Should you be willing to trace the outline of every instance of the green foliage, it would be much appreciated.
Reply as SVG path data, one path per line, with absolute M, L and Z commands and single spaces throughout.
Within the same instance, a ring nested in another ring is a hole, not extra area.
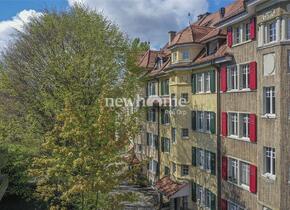
M 0 71 L 0 141 L 8 145 L 10 157 L 8 166 L 4 169 L 12 178 L 12 192 L 27 196 L 31 195 L 32 186 L 36 185 L 35 196 L 48 203 L 50 209 L 98 209 L 108 209 L 117 204 L 120 196 L 113 197 L 109 194 L 126 176 L 122 155 L 128 145 L 130 139 L 134 138 L 139 129 L 138 120 L 139 114 L 122 107 L 106 107 L 106 98 L 130 98 L 134 97 L 138 89 L 140 69 L 136 67 L 137 52 L 143 51 L 147 46 L 139 41 L 129 42 L 116 26 L 100 15 L 77 6 L 64 13 L 48 13 L 39 18 L 34 19 L 25 29 L 24 33 L 19 33 L 16 43 L 9 48 L 4 55 L 3 67 Z

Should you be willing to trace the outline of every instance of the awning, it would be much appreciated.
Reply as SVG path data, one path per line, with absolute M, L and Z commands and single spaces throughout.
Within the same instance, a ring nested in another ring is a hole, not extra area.
M 190 184 L 188 183 L 180 183 L 171 179 L 169 176 L 167 176 L 157 181 L 154 187 L 160 192 L 164 195 L 169 199 L 180 197 L 189 196 L 190 194 Z

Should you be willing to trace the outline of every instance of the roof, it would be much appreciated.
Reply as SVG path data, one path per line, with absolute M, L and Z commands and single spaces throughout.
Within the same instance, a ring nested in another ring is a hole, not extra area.
M 205 16 L 196 22 L 197 25 L 206 26 L 213 26 L 219 22 L 223 20 L 227 19 L 243 11 L 244 11 L 244 0 L 236 0 L 231 4 L 225 7 L 225 14 L 223 18 L 221 16 L 219 11 L 216 12 Z
M 222 29 L 214 29 L 201 39 L 200 41 L 203 42 L 207 41 L 215 37 L 222 36 L 224 36 L 224 38 L 227 34 L 226 30 Z
M 155 187 L 158 191 L 162 192 L 165 196 L 169 198 L 186 186 L 189 184 L 185 183 L 179 183 L 175 181 L 174 181 L 168 176 L 166 176 L 156 182 Z
M 169 46 L 170 47 L 175 46 L 173 45 L 192 43 L 199 43 L 201 39 L 214 29 L 214 28 L 196 25 L 195 24 L 191 24 L 193 25 L 187 27 L 183 30 L 176 34 Z
M 155 63 L 157 57 L 160 52 L 158 51 L 148 50 L 142 57 L 139 63 L 139 66 L 144 68 L 149 69 L 154 67 Z
M 223 44 L 225 45 L 220 46 L 218 50 L 213 54 L 211 55 L 207 55 L 205 51 L 201 52 L 199 56 L 194 60 L 194 63 L 198 64 L 210 61 L 214 59 L 220 58 L 225 56 L 227 55 L 231 55 L 230 50 L 227 45 L 228 44 Z

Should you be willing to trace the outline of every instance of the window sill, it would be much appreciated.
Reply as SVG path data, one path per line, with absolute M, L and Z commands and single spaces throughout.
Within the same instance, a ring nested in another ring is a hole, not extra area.
M 276 117 L 276 115 L 274 114 L 264 114 L 266 115 L 262 115 L 261 118 L 266 119 L 275 119 Z
M 248 43 L 252 42 L 252 40 L 248 40 L 240 43 L 234 44 L 233 43 L 232 48 L 240 46 Z
M 226 93 L 241 93 L 254 91 L 249 88 L 244 88 L 246 89 L 237 89 L 227 90 Z
M 185 137 L 181 137 L 181 139 L 186 140 L 190 139 L 189 138 L 189 136 Z
M 161 125 L 166 126 L 170 126 L 170 123 L 168 123 L 162 124 L 161 122 Z
M 239 185 L 239 184 L 229 181 L 227 182 L 239 188 L 247 191 L 250 192 L 250 190 L 249 186 L 243 184 Z
M 235 140 L 236 140 L 248 142 L 252 142 L 250 140 L 250 138 L 245 137 L 231 136 L 231 135 L 227 137 Z
M 269 181 L 275 181 L 276 179 L 276 175 L 271 174 L 267 173 L 263 174 L 262 173 L 262 177 Z

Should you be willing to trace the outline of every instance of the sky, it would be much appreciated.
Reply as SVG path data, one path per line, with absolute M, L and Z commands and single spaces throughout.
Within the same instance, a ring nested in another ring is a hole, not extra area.
M 13 35 L 16 30 L 22 30 L 24 24 L 28 22 L 33 17 L 41 16 L 41 15 L 45 10 L 64 11 L 68 10 L 73 5 L 76 3 L 82 3 L 91 9 L 102 13 L 120 27 L 120 29 L 124 32 L 131 38 L 139 37 L 143 41 L 149 41 L 152 48 L 157 49 L 161 47 L 166 43 L 168 30 L 178 31 L 188 25 L 189 21 L 193 22 L 197 17 L 198 15 L 208 11 L 213 12 L 217 11 L 220 7 L 225 6 L 234 0 L 0 0 L 0 49 L 5 48 L 9 43 L 13 42 Z M 191 17 L 188 17 L 188 13 L 190 13 Z

